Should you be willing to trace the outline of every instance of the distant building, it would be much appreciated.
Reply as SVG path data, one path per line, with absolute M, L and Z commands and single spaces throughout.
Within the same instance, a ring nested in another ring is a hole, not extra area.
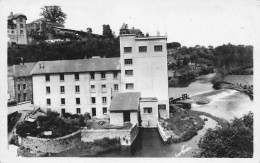
M 31 62 L 33 63 L 22 63 L 19 65 L 14 65 L 9 67 L 8 70 L 8 93 L 9 97 L 8 101 L 14 101 L 17 103 L 29 101 L 31 101 L 33 97 L 33 90 L 32 77 L 30 74 L 31 70 L 33 69 L 36 64 L 36 62 Z
M 27 45 L 28 43 L 27 39 L 26 24 L 27 17 L 23 14 L 22 13 L 18 14 L 13 14 L 13 12 L 12 11 L 8 17 L 8 23 L 7 21 L 8 27 L 8 31 L 7 29 L 8 35 L 8 43 L 9 45 L 14 44 L 23 45 Z

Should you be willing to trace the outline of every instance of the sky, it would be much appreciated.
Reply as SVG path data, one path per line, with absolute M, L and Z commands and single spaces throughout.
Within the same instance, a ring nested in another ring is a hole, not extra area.
M 65 23 L 65 28 L 80 30 L 84 30 L 91 26 L 93 33 L 102 34 L 103 24 L 109 24 L 112 30 L 118 36 L 119 30 L 123 23 L 127 23 L 129 27 L 133 27 L 141 29 L 144 34 L 156 35 L 158 30 L 161 35 L 167 35 L 169 42 L 178 42 L 185 46 L 191 46 L 200 45 L 207 46 L 209 45 L 216 46 L 229 43 L 236 44 L 252 45 L 254 44 L 257 27 L 257 22 L 259 18 L 260 4 L 260 0 L 183 0 L 62 0 L 0 0 L 0 5 L 4 6 L 1 15 L 7 17 L 11 12 L 16 13 L 24 13 L 27 17 L 27 24 L 40 17 L 41 7 L 45 5 L 59 5 L 67 15 Z

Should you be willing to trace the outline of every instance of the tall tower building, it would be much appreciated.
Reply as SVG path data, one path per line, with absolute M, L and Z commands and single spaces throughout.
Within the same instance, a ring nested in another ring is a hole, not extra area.
M 169 117 L 169 108 L 168 87 L 167 64 L 167 54 L 166 43 L 167 37 L 163 36 L 138 37 L 135 34 L 120 34 L 120 51 L 121 73 L 121 88 L 122 92 L 141 92 L 140 107 L 140 114 L 142 118 L 142 126 L 153 126 L 157 125 L 156 118 L 158 121 L 158 117 Z M 152 109 L 154 118 L 146 116 L 146 113 L 150 113 Z M 152 121 L 155 124 L 151 124 Z
M 13 14 L 12 11 L 8 17 L 8 36 L 9 40 L 8 41 L 9 43 L 24 44 L 28 44 L 27 37 L 26 28 L 26 20 L 27 20 L 26 16 L 20 13 L 21 14 Z

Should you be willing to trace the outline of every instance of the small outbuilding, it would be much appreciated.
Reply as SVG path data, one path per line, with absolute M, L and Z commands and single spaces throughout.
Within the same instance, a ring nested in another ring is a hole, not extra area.
M 138 118 L 139 104 L 140 96 L 141 98 L 141 93 L 139 92 L 126 92 L 124 93 L 119 93 L 115 95 L 112 100 L 109 108 L 110 114 L 110 124 L 112 125 L 116 125 L 123 126 L 125 122 L 126 123 L 129 122 L 133 124 L 133 125 L 137 123 L 138 123 Z

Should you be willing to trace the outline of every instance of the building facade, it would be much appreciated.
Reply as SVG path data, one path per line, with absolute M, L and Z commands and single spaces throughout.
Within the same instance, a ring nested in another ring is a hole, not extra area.
M 37 62 L 37 64 L 31 72 L 33 81 L 34 91 L 33 89 L 34 97 L 34 102 L 35 106 L 45 109 L 51 109 L 63 114 L 67 112 L 74 114 L 83 114 L 87 112 L 91 114 L 91 116 L 103 118 L 109 118 L 109 113 L 108 108 L 112 98 L 116 93 L 120 92 L 120 67 L 119 58 L 93 58 L 91 59 L 52 61 Z
M 27 39 L 26 24 L 27 17 L 25 15 L 21 14 L 13 14 L 13 12 L 12 11 L 8 17 L 8 31 L 7 29 L 8 35 L 8 43 L 10 44 L 14 44 L 27 45 L 28 43 Z
M 141 98 L 151 99 L 156 97 L 157 101 L 152 100 L 150 102 L 146 100 L 143 108 L 141 104 L 145 101 L 140 101 L 140 107 L 141 113 L 143 112 L 147 113 L 146 117 L 142 122 L 144 125 L 153 124 L 158 124 L 154 122 L 148 122 L 150 118 L 153 121 L 156 116 L 158 121 L 160 112 L 162 112 L 161 115 L 166 115 L 165 118 L 169 116 L 168 82 L 167 67 L 167 55 L 166 42 L 167 38 L 162 36 L 142 37 L 136 37 L 136 35 L 130 34 L 121 34 L 120 37 L 120 50 L 121 72 L 121 86 L 122 92 L 141 92 Z M 147 107 L 152 108 L 152 112 L 147 112 Z M 155 103 L 155 101 L 157 106 L 157 110 L 153 112 Z
M 36 64 L 36 62 L 31 62 L 33 63 L 22 63 L 19 65 L 14 65 L 8 68 L 8 97 L 9 95 L 8 101 L 11 102 L 15 101 L 13 102 L 19 103 L 24 102 L 31 101 L 33 97 L 33 88 L 32 77 L 30 74 L 31 70 L 33 69 Z

